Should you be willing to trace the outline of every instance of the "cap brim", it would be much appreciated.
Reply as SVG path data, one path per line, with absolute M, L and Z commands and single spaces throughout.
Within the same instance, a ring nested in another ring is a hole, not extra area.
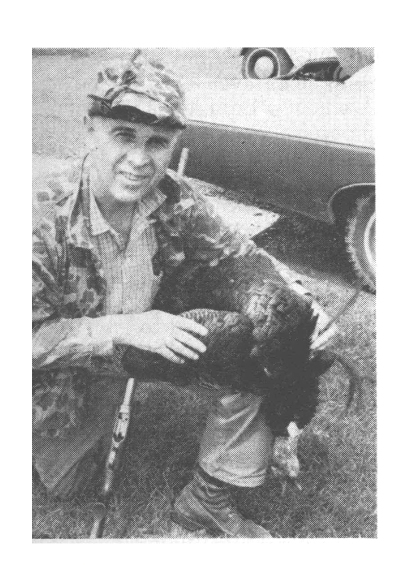
M 111 109 L 118 107 L 131 107 L 154 116 L 160 121 L 167 120 L 172 120 L 182 126 L 186 125 L 186 121 L 183 115 L 173 110 L 167 105 L 150 98 L 146 94 L 129 92 L 128 93 L 124 93 L 114 99 L 111 105 Z

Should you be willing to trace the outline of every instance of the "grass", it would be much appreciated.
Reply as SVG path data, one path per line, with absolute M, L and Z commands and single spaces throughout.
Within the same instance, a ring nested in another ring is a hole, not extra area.
M 376 395 L 374 382 L 366 382 L 363 410 L 344 411 L 347 380 L 342 369 L 335 365 L 322 379 L 321 390 L 322 401 L 316 416 L 303 433 L 299 447 L 302 491 L 290 487 L 282 497 L 280 482 L 270 474 L 263 488 L 236 493 L 236 499 L 242 510 L 269 529 L 273 536 L 283 538 L 376 538 Z M 110 510 L 105 536 L 109 538 L 203 538 L 204 533 L 190 534 L 169 522 L 169 509 L 172 500 L 191 476 L 210 401 L 206 395 L 176 389 L 168 385 L 161 386 L 143 385 L 138 392 L 119 483 Z M 33 60 L 33 153 L 40 157 L 68 158 L 78 156 L 83 146 L 81 122 L 84 111 L 83 96 L 89 88 L 93 69 L 100 59 L 96 54 L 88 58 L 74 59 L 66 56 L 42 57 Z M 293 267 L 323 306 L 333 315 L 351 293 L 349 276 L 345 260 L 341 259 L 340 246 L 328 228 L 308 220 L 285 217 L 258 237 L 257 242 Z M 94 491 L 68 502 L 50 500 L 39 484 L 33 483 L 33 536 L 68 539 L 87 538 L 92 520 L 91 508 L 95 498 Z M 335 347 L 351 357 L 361 366 L 364 374 L 373 378 L 375 369 L 375 297 L 363 292 L 354 307 L 340 321 L 340 335 L 335 341 Z M 164 53 L 187 79 L 201 74 L 211 77 L 238 76 L 239 60 L 230 55 L 213 59 L 211 52 L 179 54 L 171 51 Z M 220 190 L 204 184 L 207 193 L 219 196 Z M 241 193 L 224 193 L 241 202 Z
M 358 413 L 351 411 L 346 415 L 343 407 L 346 385 L 343 375 L 334 370 L 324 377 L 322 385 L 322 404 L 314 420 L 306 429 L 301 439 L 299 453 L 302 466 L 301 483 L 302 491 L 289 487 L 282 497 L 280 482 L 270 474 L 264 486 L 258 489 L 239 492 L 237 501 L 243 512 L 268 528 L 274 536 L 284 538 L 349 537 L 374 537 L 376 532 L 376 470 L 374 441 L 375 435 L 375 393 L 370 383 L 367 388 L 365 411 Z M 197 534 L 191 535 L 169 522 L 169 512 L 171 501 L 190 478 L 195 461 L 209 403 L 209 399 L 164 385 L 160 387 L 146 387 L 145 394 L 138 395 L 138 405 L 134 412 L 119 484 L 109 514 L 105 536 L 111 538 L 155 538 L 159 537 L 196 538 Z M 69 502 L 52 502 L 37 484 L 33 493 L 33 532 L 38 538 L 44 532 L 51 538 L 87 538 L 92 522 L 90 510 L 95 499 L 95 492 Z

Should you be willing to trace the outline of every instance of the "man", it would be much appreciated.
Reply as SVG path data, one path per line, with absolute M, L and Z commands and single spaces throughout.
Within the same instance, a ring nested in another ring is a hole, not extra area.
M 217 265 L 225 258 L 256 252 L 254 244 L 225 226 L 206 200 L 193 191 L 184 180 L 177 180 L 167 169 L 179 135 L 185 125 L 182 91 L 172 75 L 162 67 L 141 61 L 128 61 L 106 67 L 99 72 L 97 86 L 91 95 L 86 121 L 88 152 L 82 163 L 68 174 L 59 176 L 37 195 L 38 204 L 33 247 L 33 356 L 34 378 L 33 415 L 35 467 L 43 483 L 53 495 L 66 497 L 85 487 L 102 466 L 111 429 L 114 408 L 125 385 L 125 375 L 118 364 L 122 346 L 129 345 L 157 353 L 176 363 L 198 358 L 205 350 L 206 329 L 193 321 L 150 309 L 162 278 L 185 260 Z M 201 529 L 236 537 L 271 537 L 265 529 L 240 515 L 229 496 L 230 487 L 256 487 L 263 484 L 272 449 L 273 437 L 260 410 L 261 397 L 241 393 L 224 396 L 215 401 L 202 439 L 197 467 L 193 479 L 176 499 L 172 512 L 173 519 L 189 530 Z

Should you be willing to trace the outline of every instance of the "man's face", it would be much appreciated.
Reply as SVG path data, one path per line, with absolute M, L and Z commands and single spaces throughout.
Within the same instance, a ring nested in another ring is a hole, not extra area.
M 136 203 L 154 190 L 165 174 L 178 138 L 179 130 L 174 130 L 97 116 L 89 119 L 87 124 L 91 154 L 91 172 L 90 177 L 94 186 L 94 194 L 105 202 L 129 205 Z

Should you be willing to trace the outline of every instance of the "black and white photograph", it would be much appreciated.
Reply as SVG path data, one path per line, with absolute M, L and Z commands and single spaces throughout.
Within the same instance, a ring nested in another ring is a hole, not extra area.
M 33 264 L 32 302 L 32 537 L 35 542 L 108 540 L 113 541 L 224 539 L 377 539 L 376 374 L 375 99 L 376 50 L 372 47 L 257 47 L 171 48 L 139 48 L 37 47 L 32 48 Z

